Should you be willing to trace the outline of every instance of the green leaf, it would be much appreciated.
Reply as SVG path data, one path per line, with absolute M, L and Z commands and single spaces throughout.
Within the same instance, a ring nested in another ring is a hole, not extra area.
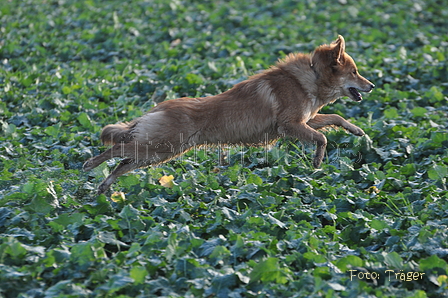
M 69 86 L 63 86 L 62 89 L 62 93 L 68 95 L 66 94 L 70 94 L 72 91 L 72 90 Z
M 185 76 L 187 77 L 185 77 L 189 84 L 192 84 L 199 85 L 203 83 L 203 81 L 201 77 L 195 74 L 191 73 L 190 73 Z
M 369 223 L 370 227 L 376 230 L 381 231 L 387 228 L 389 228 L 389 226 L 386 222 L 376 219 L 371 219 L 373 220 Z
M 45 198 L 38 196 L 40 197 L 35 196 L 27 206 L 27 208 L 28 208 L 34 212 L 43 214 L 47 214 L 51 212 L 57 206 L 54 202 L 53 200 L 48 200 Z
M 175 233 L 171 233 L 169 236 L 168 240 L 168 244 L 165 251 L 165 255 L 168 261 L 170 261 L 176 254 L 176 252 L 178 244 L 177 236 Z
M 135 284 L 143 284 L 145 281 L 145 279 L 148 274 L 147 270 L 142 266 L 135 266 L 131 268 L 130 272 L 130 276 L 134 281 Z
M 8 124 L 7 126 L 5 122 L 5 127 L 2 128 L 6 136 L 11 136 L 15 134 L 17 129 L 17 126 L 13 124 Z
M 248 184 L 254 184 L 258 186 L 259 186 L 263 184 L 263 180 L 257 175 L 253 174 L 249 174 L 249 175 L 246 182 Z
M 95 238 L 97 238 L 99 242 L 123 247 L 127 247 L 128 245 L 125 243 L 116 239 L 115 233 L 106 231 L 99 231 L 97 237 Z
M 416 107 L 412 109 L 411 112 L 415 117 L 424 117 L 427 113 L 428 112 L 426 108 L 420 107 Z
M 399 117 L 399 115 L 397 109 L 392 107 L 393 108 L 389 108 L 385 110 L 384 111 L 384 116 L 389 119 L 394 119 Z
M 402 269 L 403 267 L 403 261 L 399 254 L 397 252 L 394 252 L 390 253 L 384 253 L 384 261 L 389 267 L 397 269 Z
M 67 280 L 62 280 L 58 282 L 54 285 L 48 288 L 45 292 L 45 297 L 51 298 L 55 298 L 63 296 L 83 296 L 88 295 L 90 291 L 89 291 L 81 286 L 76 284 L 73 280 L 69 279 Z
M 318 277 L 323 279 L 327 279 L 331 278 L 331 275 L 329 267 L 316 267 L 313 271 L 313 276 Z
M 134 238 L 136 233 L 137 233 L 145 228 L 145 223 L 141 220 L 139 211 L 130 205 L 126 205 L 119 214 L 119 217 L 123 220 L 120 220 L 118 224 L 120 228 L 127 231 L 126 235 L 126 239 L 129 239 L 131 242 Z
M 352 255 L 348 255 L 339 259 L 339 260 L 335 262 L 335 265 L 343 272 L 348 272 L 346 271 L 350 268 L 358 267 L 362 267 L 364 264 L 363 260 L 357 256 Z
M 100 288 L 110 294 L 112 294 L 118 291 L 129 284 L 133 283 L 134 281 L 133 279 L 127 276 L 123 273 L 113 274 L 110 278 L 109 277 L 106 283 L 100 286 Z
M 270 257 L 256 265 L 250 274 L 250 282 L 252 283 L 258 281 L 265 283 L 273 282 L 283 284 L 287 283 L 290 277 L 289 275 L 289 271 L 285 269 L 280 267 L 278 258 Z
M 6 242 L 6 246 L 4 243 L 2 246 L 4 253 L 8 254 L 13 260 L 18 259 L 23 259 L 27 253 L 27 251 L 24 247 L 19 241 L 12 237 L 9 237 L 7 241 Z
M 84 269 L 88 268 L 95 259 L 95 256 L 91 246 L 90 243 L 81 243 L 73 246 L 70 251 L 71 255 L 70 254 L 70 259 L 81 268 Z
M 59 135 L 60 129 L 62 124 L 61 123 L 57 123 L 56 125 L 46 127 L 45 129 L 45 133 L 54 138 L 55 138 Z
M 132 186 L 137 185 L 140 183 L 140 180 L 138 176 L 134 174 L 132 175 L 122 176 L 120 179 L 121 184 L 125 187 L 128 188 Z
M 10 215 L 11 217 L 13 213 L 13 212 L 12 208 L 4 207 L 0 207 L 0 227 L 2 227 L 8 225 Z
M 438 86 L 433 85 L 426 93 L 426 95 L 430 100 L 430 102 L 437 102 L 442 101 L 446 98 L 445 97 L 440 87 Z
M 52 221 L 61 225 L 66 228 L 68 225 L 78 223 L 76 224 L 80 224 L 82 223 L 84 218 L 85 218 L 85 215 L 81 213 L 74 213 L 70 214 L 66 213 L 64 213 L 60 215 Z
M 403 175 L 409 176 L 415 174 L 416 170 L 415 164 L 406 164 L 400 168 L 400 173 Z
M 428 177 L 433 180 L 439 180 L 448 176 L 448 168 L 445 166 L 438 165 L 434 165 L 433 167 L 428 170 Z
M 212 288 L 214 292 L 215 292 L 217 297 L 228 297 L 229 293 L 233 287 L 234 288 L 237 284 L 237 278 L 235 274 L 229 273 L 231 274 L 228 274 L 217 276 L 212 280 Z
M 34 189 L 35 183 L 34 181 L 30 181 L 28 182 L 22 186 L 22 189 L 25 193 L 30 194 L 34 193 Z
M 208 256 L 211 258 L 217 258 L 222 259 L 229 256 L 230 255 L 230 251 L 225 247 L 220 245 L 217 245 L 213 250 L 213 252 Z
M 85 113 L 81 113 L 77 118 L 81 125 L 85 128 L 89 129 L 89 130 L 93 128 L 93 126 L 91 122 L 90 117 Z
M 230 250 L 232 254 L 235 258 L 243 256 L 245 254 L 244 243 L 243 237 L 241 235 L 237 235 L 236 238 L 234 245 L 230 248 Z
M 278 226 L 283 229 L 286 229 L 287 228 L 286 224 L 277 219 L 270 214 L 267 214 L 268 219 L 271 224 L 274 224 Z
M 440 268 L 444 270 L 445 270 L 445 274 L 448 275 L 448 266 L 446 261 L 442 259 L 435 255 L 420 260 L 419 264 L 420 270 L 426 271 L 429 270 L 436 268 Z

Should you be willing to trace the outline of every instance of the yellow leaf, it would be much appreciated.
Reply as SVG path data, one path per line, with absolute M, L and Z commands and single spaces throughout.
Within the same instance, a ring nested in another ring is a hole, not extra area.
M 439 286 L 440 285 L 444 284 L 446 289 L 448 289 L 448 276 L 446 275 L 440 275 L 439 277 L 438 275 L 437 281 L 439 282 Z
M 367 193 L 376 193 L 376 194 L 380 193 L 380 191 L 376 186 L 372 186 L 365 190 Z
M 174 181 L 173 183 L 174 177 L 173 175 L 166 176 L 166 175 L 159 179 L 159 183 L 163 186 L 165 187 L 172 188 L 174 185 Z
M 114 192 L 111 196 L 111 200 L 118 203 L 123 203 L 125 200 L 125 194 L 122 192 Z

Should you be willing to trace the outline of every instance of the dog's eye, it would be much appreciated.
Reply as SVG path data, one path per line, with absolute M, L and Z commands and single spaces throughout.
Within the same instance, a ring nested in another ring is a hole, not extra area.
M 353 74 L 357 75 L 355 74 L 357 74 L 357 70 L 355 69 L 353 72 Z

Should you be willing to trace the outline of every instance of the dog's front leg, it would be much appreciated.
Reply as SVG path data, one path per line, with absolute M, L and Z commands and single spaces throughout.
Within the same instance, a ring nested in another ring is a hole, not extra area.
M 321 164 L 324 157 L 327 141 L 326 137 L 321 133 L 304 123 L 297 123 L 293 125 L 291 124 L 280 128 L 281 132 L 288 136 L 296 138 L 303 142 L 316 144 L 316 149 L 315 156 L 313 160 L 313 168 L 319 168 Z
M 363 130 L 357 126 L 349 122 L 342 117 L 338 115 L 334 114 L 317 114 L 314 118 L 309 120 L 307 123 L 309 126 L 315 129 L 319 129 L 334 125 L 342 127 L 347 130 L 353 134 L 357 136 L 361 136 L 365 135 Z

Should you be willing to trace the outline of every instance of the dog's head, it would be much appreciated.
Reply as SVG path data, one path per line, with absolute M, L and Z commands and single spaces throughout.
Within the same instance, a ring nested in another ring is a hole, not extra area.
M 356 101 L 361 101 L 362 99 L 360 92 L 371 92 L 375 86 L 375 85 L 359 74 L 357 67 L 354 61 L 345 51 L 345 40 L 340 34 L 337 40 L 328 45 L 323 45 L 317 48 L 313 54 L 312 59 L 313 66 L 322 80 L 331 84 L 330 87 L 337 88 L 336 92 L 338 96 L 347 96 Z

